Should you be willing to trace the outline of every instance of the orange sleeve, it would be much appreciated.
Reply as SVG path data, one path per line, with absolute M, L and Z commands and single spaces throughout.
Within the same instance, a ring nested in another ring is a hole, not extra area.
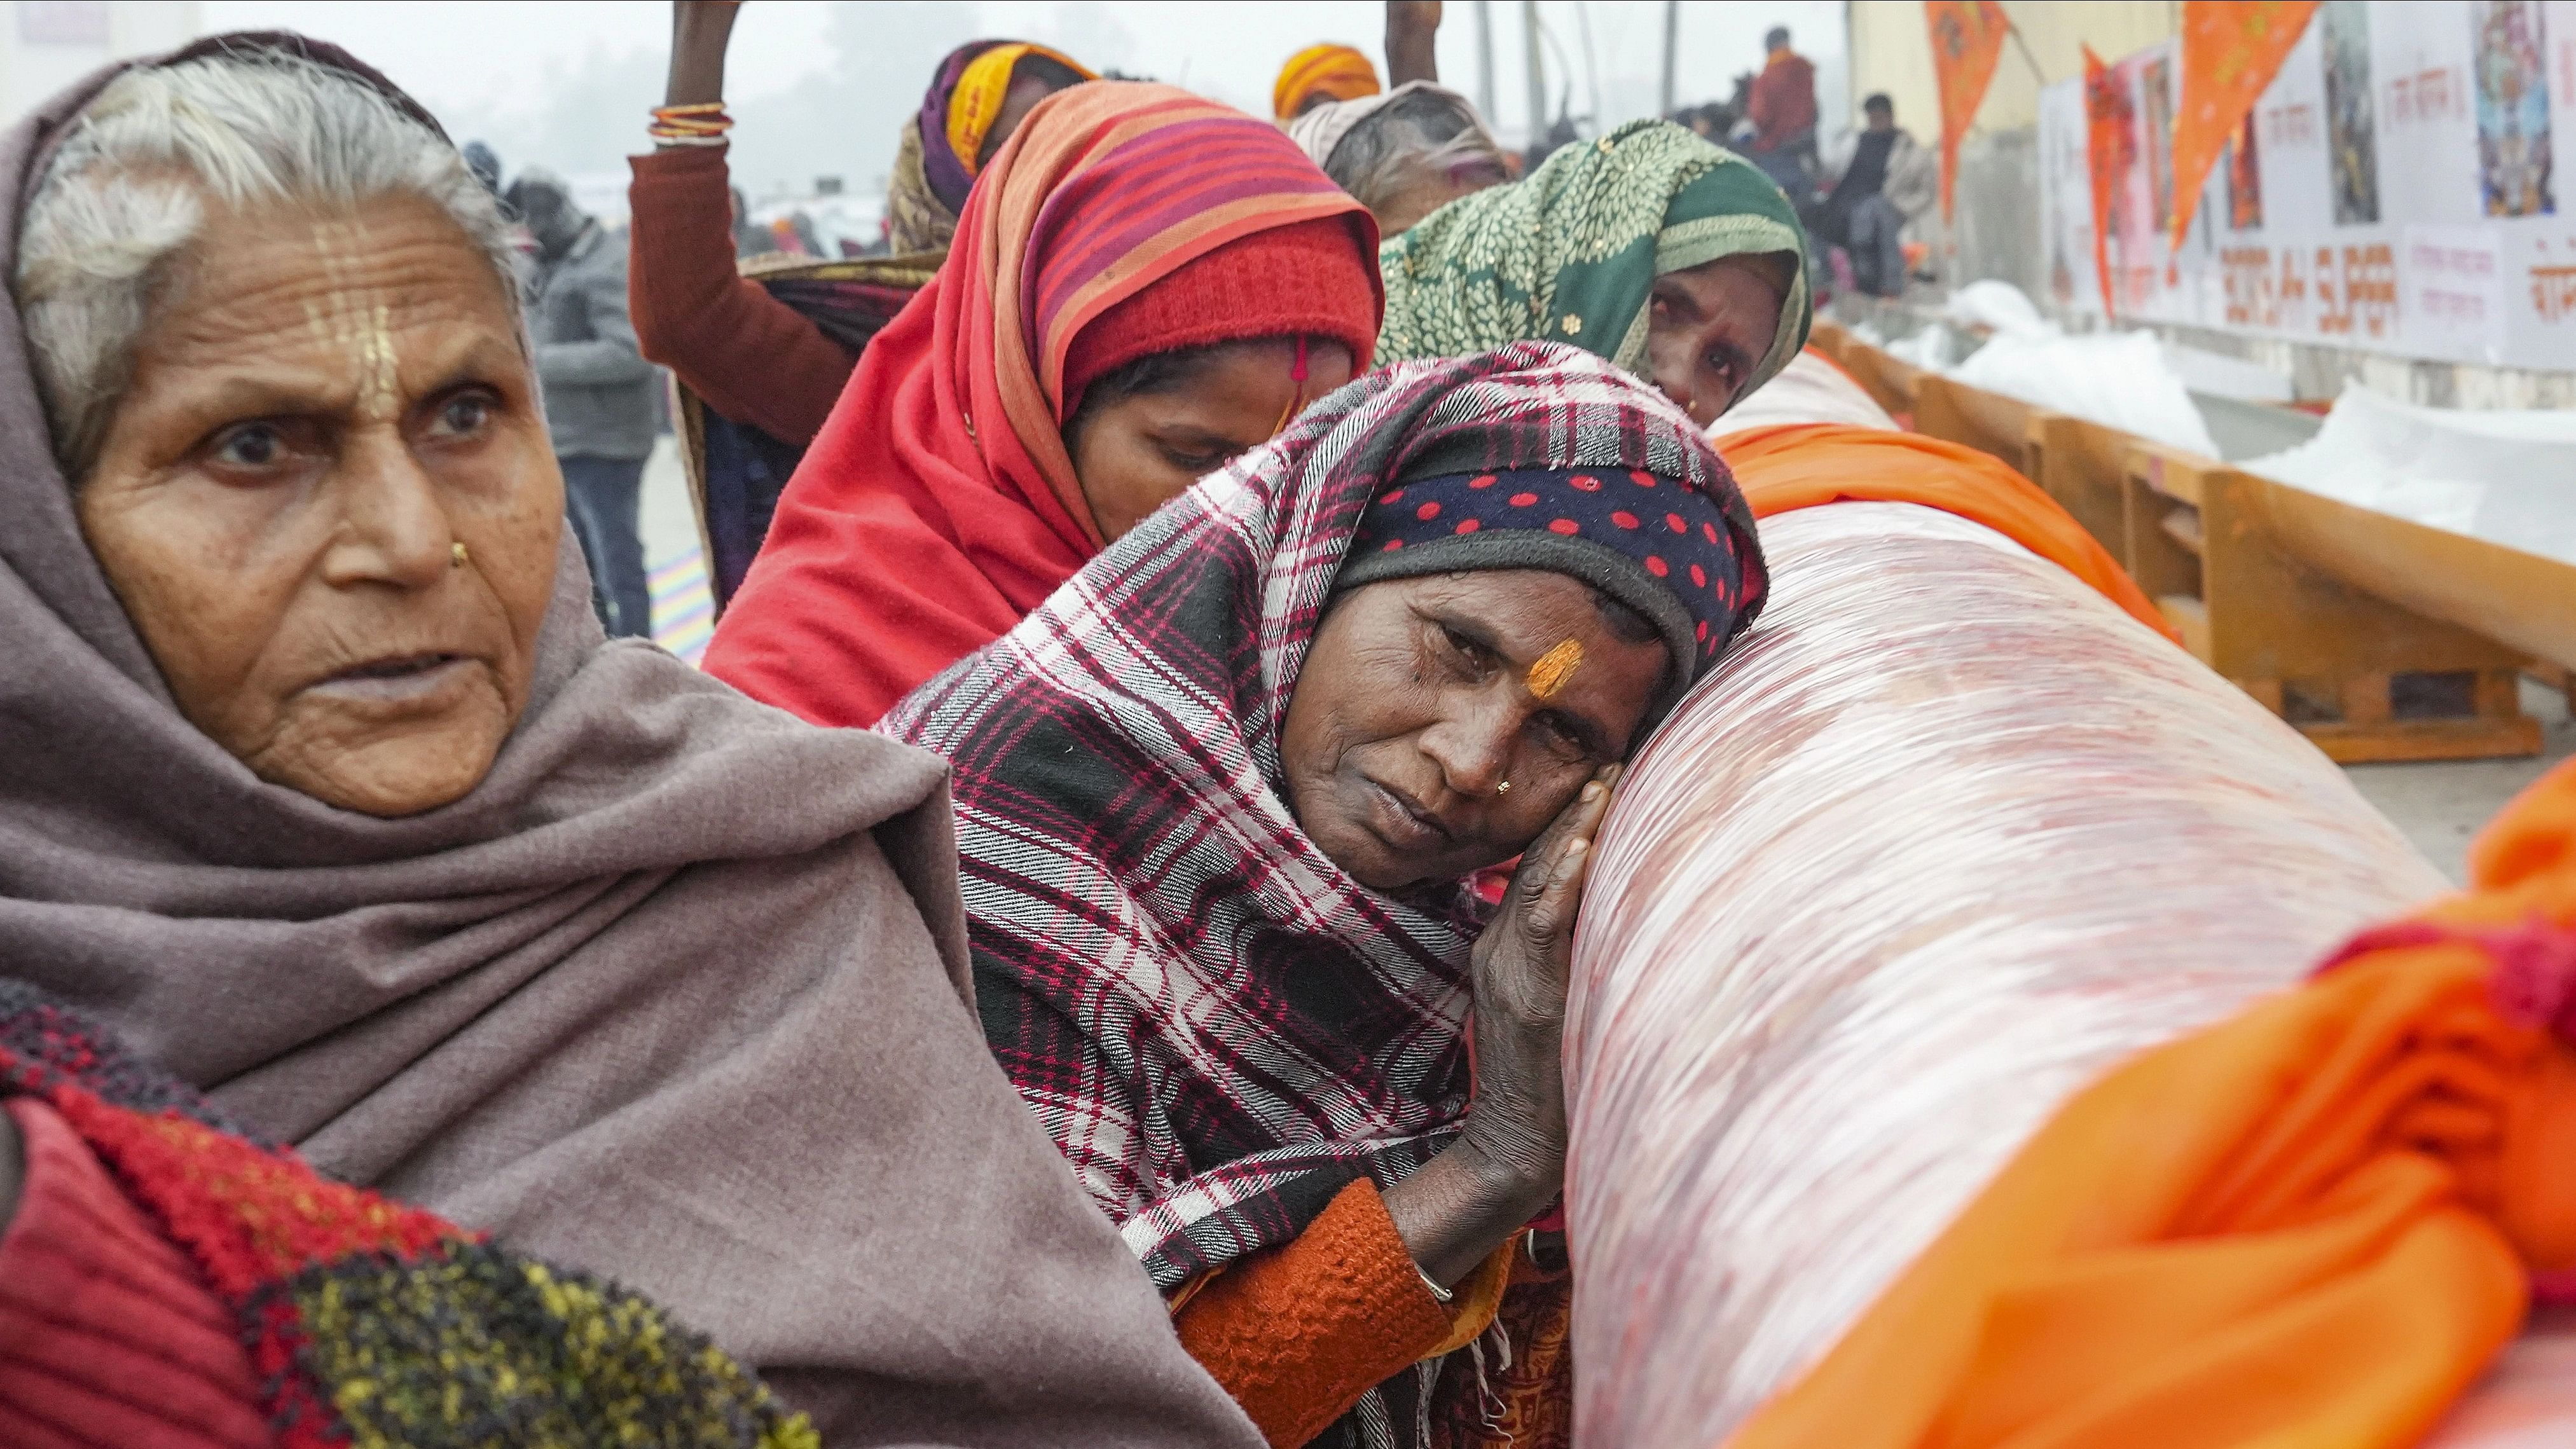
M 1177 1312 L 1174 1323 L 1184 1347 L 1232 1395 L 1277 1449 L 1306 1444 L 1352 1407 L 1366 1392 L 1415 1362 L 1465 1346 L 1490 1323 L 1500 1303 L 1514 1243 L 1496 1251 L 1445 1305 L 1431 1297 L 1373 1182 L 1362 1178 L 1343 1189 L 1297 1240 L 1250 1257 L 1204 1281 Z
M 629 311 L 644 357 L 666 366 L 720 414 L 798 446 L 810 443 L 840 395 L 856 360 L 805 317 L 738 272 L 730 223 L 730 192 L 725 147 L 686 147 L 632 157 Z
M 2562 764 L 2491 824 L 2476 853 L 2477 887 L 2357 937 L 2305 985 L 2129 1061 L 2069 1101 L 1796 1387 L 1775 1399 L 1726 1442 L 1729 1448 L 2083 1445 L 2090 1449 L 2208 1449 L 2258 1443 L 2393 1449 L 2421 1441 L 2520 1327 L 2534 1291 L 2576 1291 L 2576 967 L 2576 763 Z
M 1757 519 L 1841 500 L 1907 502 L 1933 507 L 1990 527 L 2064 568 L 2133 617 L 2179 645 L 2181 637 L 2114 558 L 2065 509 L 2034 484 L 1986 453 L 1919 434 L 1831 424 L 1782 424 L 1728 435 L 1720 451 Z

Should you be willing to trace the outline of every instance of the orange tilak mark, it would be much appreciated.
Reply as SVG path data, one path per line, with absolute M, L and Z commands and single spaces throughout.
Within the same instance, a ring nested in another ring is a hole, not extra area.
M 1577 640 L 1569 637 L 1549 650 L 1532 665 L 1526 678 L 1527 686 L 1533 696 L 1543 701 L 1551 698 L 1562 689 L 1580 667 L 1584 657 L 1583 648 Z

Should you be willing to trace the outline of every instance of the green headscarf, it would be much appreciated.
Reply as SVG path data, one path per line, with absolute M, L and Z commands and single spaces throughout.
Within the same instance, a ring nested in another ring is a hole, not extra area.
M 1478 353 L 1521 339 L 1542 339 L 1579 345 L 1634 373 L 1645 374 L 1650 292 L 1654 277 L 1738 254 L 1787 253 L 1799 260 L 1774 338 L 1738 400 L 1784 368 L 1806 342 L 1812 318 L 1804 232 L 1781 190 L 1753 164 L 1672 123 L 1641 119 L 1591 143 L 1560 148 L 1525 179 L 1461 197 L 1380 247 L 1387 308 L 1376 351 L 1377 362 Z

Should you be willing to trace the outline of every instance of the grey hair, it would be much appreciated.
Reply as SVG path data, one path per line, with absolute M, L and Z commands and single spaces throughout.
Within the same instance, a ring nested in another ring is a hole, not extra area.
M 1441 91 L 1427 90 L 1401 94 L 1356 124 L 1334 147 L 1322 166 L 1330 179 L 1373 212 L 1379 212 L 1405 190 L 1428 176 L 1450 177 L 1463 168 L 1489 169 L 1495 182 L 1509 175 L 1500 148 L 1466 100 Z
M 57 459 L 76 483 L 92 468 L 155 308 L 167 300 L 186 244 L 202 234 L 210 210 L 242 211 L 283 202 L 350 210 L 381 197 L 406 194 L 429 201 L 456 223 L 493 269 L 514 309 L 519 301 L 509 223 L 452 145 L 372 85 L 344 71 L 275 50 L 215 54 L 169 66 L 131 69 L 109 83 L 75 120 L 52 157 L 23 214 L 12 283 Z

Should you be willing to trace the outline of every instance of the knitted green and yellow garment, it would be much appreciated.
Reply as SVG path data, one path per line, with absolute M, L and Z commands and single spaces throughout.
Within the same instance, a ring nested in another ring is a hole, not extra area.
M 280 1446 L 455 1446 L 466 1449 L 609 1445 L 816 1449 L 820 1440 L 803 1415 L 789 1413 L 755 1376 L 639 1296 L 585 1275 L 510 1253 L 431 1214 L 319 1176 L 295 1154 L 224 1120 L 195 1092 L 23 983 L 0 978 L 0 1095 L 33 1094 L 66 1120 L 150 1221 L 191 1260 L 236 1319 L 261 1386 L 261 1406 Z
M 1666 121 L 1635 121 L 1593 142 L 1562 147 L 1523 180 L 1463 196 L 1380 247 L 1386 304 L 1377 362 L 1480 353 L 1520 339 L 1576 344 L 1642 376 L 1646 369 L 1647 305 L 1654 277 L 1730 256 L 1779 252 L 1801 259 L 1772 342 L 1739 396 L 1775 375 L 1804 346 L 1812 318 L 1805 234 L 1789 201 L 1772 181 L 1748 161 Z

